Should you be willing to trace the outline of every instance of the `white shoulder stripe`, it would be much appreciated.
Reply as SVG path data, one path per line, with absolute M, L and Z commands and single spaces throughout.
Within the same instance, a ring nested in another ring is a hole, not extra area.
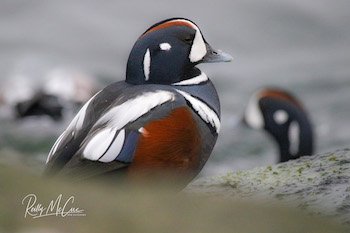
M 194 77 L 190 79 L 185 80 L 175 83 L 171 84 L 174 85 L 194 85 L 199 84 L 203 82 L 205 82 L 209 79 L 208 78 L 205 73 L 202 72 L 199 76 Z
M 186 100 L 190 102 L 192 106 L 197 112 L 202 119 L 206 122 L 210 124 L 215 128 L 217 133 L 219 133 L 220 129 L 220 120 L 216 113 L 206 104 L 203 102 L 193 97 L 189 94 L 183 91 L 177 90 Z

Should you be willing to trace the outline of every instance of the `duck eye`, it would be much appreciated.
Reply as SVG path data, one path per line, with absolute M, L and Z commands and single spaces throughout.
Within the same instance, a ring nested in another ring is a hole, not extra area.
M 192 37 L 185 37 L 184 39 L 184 43 L 185 42 L 189 44 L 192 43 L 193 40 Z

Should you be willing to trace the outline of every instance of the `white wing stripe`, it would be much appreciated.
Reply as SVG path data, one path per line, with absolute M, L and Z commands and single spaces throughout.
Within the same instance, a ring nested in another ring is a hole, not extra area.
M 98 160 L 101 162 L 105 162 L 105 163 L 113 161 L 119 154 L 124 144 L 125 136 L 125 130 L 121 130 L 117 136 L 114 140 L 109 146 L 106 150 L 105 154 Z
M 116 130 L 110 128 L 106 128 L 101 130 L 97 133 L 97 134 L 93 136 L 91 140 L 89 141 L 84 150 L 83 153 L 84 158 L 94 161 L 96 161 L 105 153 L 109 146 L 112 142 L 116 133 Z
M 101 125 L 105 125 L 105 128 L 101 130 L 88 141 L 83 152 L 83 157 L 90 160 L 104 162 L 111 162 L 118 156 L 123 146 L 125 138 L 125 130 L 122 128 L 129 123 L 134 121 L 156 107 L 164 103 L 175 99 L 175 94 L 168 91 L 157 91 L 151 92 L 144 93 L 117 106 L 112 108 L 99 119 L 94 126 L 98 128 Z M 115 135 L 118 130 L 121 130 L 116 138 Z

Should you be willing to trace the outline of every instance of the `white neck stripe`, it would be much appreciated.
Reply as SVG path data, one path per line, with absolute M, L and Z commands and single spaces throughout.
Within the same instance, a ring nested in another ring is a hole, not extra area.
M 150 68 L 151 59 L 150 55 L 150 51 L 151 50 L 147 49 L 145 54 L 144 57 L 143 64 L 144 68 L 144 72 L 145 80 L 147 81 L 149 80 Z
M 194 85 L 202 83 L 207 81 L 208 79 L 208 78 L 205 73 L 202 72 L 201 74 L 190 79 L 185 80 L 175 83 L 171 84 L 174 85 Z

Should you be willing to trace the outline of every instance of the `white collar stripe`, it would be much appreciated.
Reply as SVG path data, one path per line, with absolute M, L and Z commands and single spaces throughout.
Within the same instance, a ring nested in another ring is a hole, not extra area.
M 202 83 L 207 81 L 208 79 L 208 78 L 205 73 L 202 72 L 199 76 L 194 77 L 190 79 L 185 80 L 175 83 L 171 84 L 174 85 L 194 85 Z

